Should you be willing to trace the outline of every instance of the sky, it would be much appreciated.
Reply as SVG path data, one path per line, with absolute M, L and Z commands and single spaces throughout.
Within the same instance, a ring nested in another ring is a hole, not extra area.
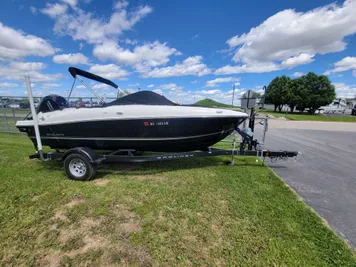
M 210 98 L 225 103 L 230 103 L 234 85 L 238 96 L 249 90 L 261 91 L 276 76 L 286 75 L 292 78 L 311 72 L 327 75 L 335 86 L 338 97 L 356 97 L 356 0 L 338 1 L 305 0 L 293 1 L 284 0 L 256 1 L 235 0 L 225 1 L 202 1 L 182 0 L 178 1 L 148 0 L 119 1 L 115 0 L 3 0 L 0 12 L 0 95 L 27 96 L 23 75 L 30 75 L 34 96 L 43 96 L 54 93 L 66 96 L 71 87 L 73 80 L 68 71 L 68 67 L 75 66 L 112 80 L 122 89 L 131 92 L 142 90 L 150 90 L 163 95 L 172 100 L 187 104 L 206 98 Z M 89 82 L 99 95 L 109 97 L 117 95 L 116 88 Z M 91 95 L 77 80 L 73 96 L 87 96 Z

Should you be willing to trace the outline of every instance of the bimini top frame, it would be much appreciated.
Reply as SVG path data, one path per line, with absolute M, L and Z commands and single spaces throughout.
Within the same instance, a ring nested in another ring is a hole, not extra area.
M 69 69 L 68 69 L 70 73 L 74 79 L 71 89 L 68 95 L 68 102 L 71 96 L 76 80 L 78 80 L 91 92 L 97 97 L 100 101 L 105 102 L 103 98 L 101 97 L 89 86 L 78 76 L 81 76 L 102 83 L 106 84 L 113 87 L 118 90 L 118 97 L 121 90 L 118 85 L 113 82 L 98 75 L 93 74 L 89 72 L 73 67 L 69 67 Z

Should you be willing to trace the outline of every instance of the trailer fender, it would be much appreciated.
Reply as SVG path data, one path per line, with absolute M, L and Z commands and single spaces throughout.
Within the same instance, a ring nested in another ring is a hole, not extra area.
M 66 151 L 63 155 L 61 159 L 61 161 L 64 161 L 67 156 L 74 153 L 78 153 L 82 155 L 88 159 L 91 164 L 95 164 L 95 163 L 98 158 L 98 156 L 96 152 L 90 148 L 86 147 L 75 147 L 77 148 L 72 148 Z

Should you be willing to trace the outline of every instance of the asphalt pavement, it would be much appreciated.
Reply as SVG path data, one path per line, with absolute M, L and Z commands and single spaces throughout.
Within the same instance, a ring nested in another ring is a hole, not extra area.
M 299 122 L 275 120 L 270 120 L 266 141 L 265 148 L 272 150 L 295 150 L 303 153 L 296 162 L 292 160 L 273 163 L 267 161 L 267 164 L 295 190 L 305 203 L 309 205 L 322 217 L 327 221 L 329 225 L 335 232 L 346 240 L 354 247 L 356 247 L 356 123 L 322 122 Z

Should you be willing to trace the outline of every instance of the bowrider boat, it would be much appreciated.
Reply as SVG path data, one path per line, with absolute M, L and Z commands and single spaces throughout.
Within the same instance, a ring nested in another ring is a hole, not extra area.
M 117 99 L 110 103 L 105 103 L 80 77 L 84 77 L 118 88 L 116 84 L 111 81 L 91 73 L 72 67 L 68 70 L 75 79 L 71 90 L 68 99 L 57 95 L 45 96 L 37 109 L 38 122 L 42 144 L 55 149 L 67 149 L 75 147 L 88 147 L 94 150 L 110 150 L 127 149 L 139 151 L 172 152 L 203 150 L 220 141 L 233 132 L 248 116 L 244 113 L 225 109 L 180 105 L 175 103 L 160 95 L 150 91 L 143 91 L 127 95 Z M 104 103 L 98 107 L 69 107 L 68 102 L 76 80 L 81 82 Z M 35 136 L 34 123 L 30 116 L 24 120 L 16 122 L 16 127 L 22 132 L 26 133 L 36 146 L 37 144 Z

